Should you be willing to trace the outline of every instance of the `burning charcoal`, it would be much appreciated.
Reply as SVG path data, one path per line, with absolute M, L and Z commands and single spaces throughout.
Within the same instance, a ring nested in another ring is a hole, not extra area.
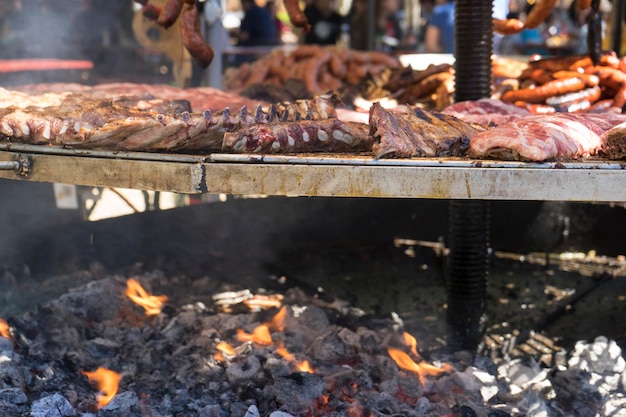
M 273 385 L 269 386 L 268 390 L 275 396 L 277 401 L 284 410 L 295 415 L 301 415 L 308 411 L 312 403 L 320 397 L 324 388 L 324 384 L 319 376 L 307 373 L 295 373 L 288 376 L 276 379 Z
M 494 410 L 491 410 L 487 415 L 487 417 L 510 417 L 512 416 L 508 413 L 502 410 L 496 410 L 498 409 Z
M 282 411 L 272 411 L 274 412 L 270 413 L 269 417 L 294 417 L 294 416 L 286 412 Z
M 569 369 L 562 371 L 555 371 L 550 378 L 559 402 L 575 413 L 573 414 L 579 417 L 597 415 L 602 407 L 602 395 L 599 391 L 598 387 L 591 382 L 591 373 L 578 369 Z
M 78 412 L 74 409 L 66 398 L 59 394 L 53 394 L 53 395 L 42 398 L 33 402 L 30 414 L 31 417 L 64 417 L 79 416 Z
M 0 337 L 0 352 L 9 351 L 13 351 L 13 340 L 8 338 L 2 337 Z
M 251 405 L 247 410 L 244 416 L 245 417 L 260 417 L 260 414 L 257 406 L 255 405 Z
M 286 376 L 290 374 L 289 364 L 285 361 L 281 359 L 271 357 L 267 359 L 267 360 L 264 366 L 265 369 L 269 371 L 273 379 L 277 379 L 277 378 Z
M 0 379 L 0 389 L 9 389 L 17 387 L 20 388 L 25 386 L 25 380 L 24 375 L 21 371 L 22 367 L 18 367 L 20 364 L 18 360 L 15 360 L 8 355 L 3 353 L 1 357 L 5 360 L 0 360 L 0 375 L 2 376 Z
M 349 363 L 354 360 L 354 357 L 356 353 L 354 347 L 347 343 L 334 331 L 333 331 L 317 338 L 311 345 L 311 356 L 316 358 L 321 361 L 326 361 L 338 364 Z
M 0 390 L 0 403 L 25 404 L 28 400 L 27 396 L 21 389 L 17 388 L 9 388 Z
M 200 410 L 199 413 L 198 417 L 221 417 L 221 408 L 217 405 L 207 405 Z
M 314 335 L 318 335 L 322 332 L 326 331 L 329 327 L 330 323 L 326 314 L 323 310 L 317 307 L 313 306 L 308 306 L 298 317 L 298 322 L 302 325 L 307 327 Z
M 100 359 L 103 358 L 111 358 L 117 355 L 119 348 L 119 344 L 113 340 L 101 338 L 98 337 L 89 341 L 86 345 L 86 348 L 89 354 L 94 358 Z
M 577 342 L 575 346 L 575 350 L 568 362 L 569 368 L 580 369 L 599 374 L 614 373 L 622 373 L 626 368 L 626 362 L 621 355 L 622 351 L 615 341 L 610 341 L 605 337 L 596 337 L 593 343 Z
M 133 417 L 139 414 L 139 401 L 137 395 L 132 391 L 128 391 L 117 395 L 111 400 L 111 402 L 99 410 L 98 417 Z
M 229 381 L 234 384 L 242 384 L 254 378 L 261 369 L 261 365 L 258 359 L 255 356 L 251 355 L 239 362 L 234 362 L 230 364 L 226 370 L 226 374 Z

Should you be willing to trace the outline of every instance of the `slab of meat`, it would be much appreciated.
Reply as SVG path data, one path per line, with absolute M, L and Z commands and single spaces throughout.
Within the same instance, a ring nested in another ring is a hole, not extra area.
M 27 95 L 41 95 L 47 93 L 66 94 L 70 93 L 77 94 L 89 99 L 101 99 L 124 96 L 128 96 L 140 98 L 159 98 L 165 100 L 186 100 L 190 102 L 194 112 L 201 112 L 205 110 L 218 111 L 226 107 L 239 108 L 245 105 L 249 108 L 254 108 L 258 105 L 268 105 L 269 103 L 248 98 L 237 94 L 225 92 L 211 87 L 200 87 L 183 89 L 168 85 L 156 84 L 116 83 L 108 83 L 89 86 L 73 83 L 52 83 L 48 84 L 34 84 L 12 87 L 12 90 L 18 91 Z
M 612 160 L 621 160 L 626 159 L 626 121 L 608 130 L 601 136 L 602 144 L 600 152 L 602 156 Z
M 531 114 L 528 110 L 509 103 L 505 103 L 500 100 L 492 99 L 482 99 L 473 101 L 464 101 L 455 103 L 445 108 L 442 113 L 451 115 L 467 122 L 474 123 L 487 127 L 499 125 Z
M 252 153 L 285 153 L 308 152 L 354 152 L 371 150 L 373 141 L 369 134 L 369 127 L 365 124 L 353 122 L 343 122 L 338 119 L 334 118 L 323 120 L 303 120 L 296 122 L 278 122 L 262 124 L 253 124 L 225 134 L 222 150 L 231 152 Z
M 626 116 L 613 114 L 597 115 L 559 113 L 552 115 L 532 115 L 503 124 L 476 135 L 471 139 L 468 153 L 471 158 L 491 158 L 508 160 L 543 161 L 576 159 L 591 156 L 597 153 L 601 145 L 601 135 L 620 121 L 626 120 Z
M 385 109 L 376 102 L 370 109 L 369 121 L 371 134 L 374 139 L 373 151 L 376 157 L 394 157 L 399 158 L 418 157 L 461 156 L 465 154 L 471 137 L 483 130 L 480 126 L 467 123 L 453 116 L 431 111 L 423 110 L 417 107 L 409 107 L 406 113 L 395 113 Z

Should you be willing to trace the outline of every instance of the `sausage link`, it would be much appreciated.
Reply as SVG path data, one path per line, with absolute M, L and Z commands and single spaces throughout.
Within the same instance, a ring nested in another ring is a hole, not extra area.
M 515 34 L 521 32 L 524 28 L 524 22 L 514 18 L 504 20 L 500 19 L 493 19 L 493 30 L 498 33 L 504 35 L 510 35 Z
M 594 87 L 599 85 L 600 81 L 599 77 L 593 74 L 588 74 L 576 71 L 557 71 L 552 74 L 553 79 L 562 79 L 574 77 L 578 77 L 582 79 L 585 83 L 587 87 Z
M 576 77 L 551 81 L 543 85 L 532 88 L 525 88 L 518 90 L 507 91 L 502 97 L 502 101 L 509 102 L 522 101 L 534 104 L 544 103 L 547 98 L 559 95 L 582 90 L 585 86 L 584 81 Z
M 544 104 L 532 104 L 521 100 L 519 101 L 515 101 L 514 104 L 519 107 L 526 109 L 532 114 L 552 114 L 556 113 L 556 109 L 554 107 Z
M 205 43 L 200 30 L 198 10 L 193 4 L 185 3 L 180 16 L 180 23 L 181 35 L 183 44 L 197 64 L 204 68 L 209 66 L 214 56 L 214 52 L 210 46 Z
M 564 94 L 547 98 L 545 103 L 554 107 L 564 106 L 568 106 L 585 100 L 591 103 L 597 101 L 600 97 L 602 92 L 600 88 L 597 86 L 578 91 Z
M 183 0 L 167 0 L 164 5 L 158 17 L 157 22 L 159 25 L 168 28 L 173 25 L 176 20 L 180 14 L 183 6 Z
M 299 4 L 299 0 L 284 0 L 284 4 L 289 17 L 292 24 L 297 27 L 303 28 L 306 33 L 310 30 L 310 25 L 306 16 L 301 9 Z
M 141 11 L 143 16 L 148 19 L 152 21 L 156 21 L 158 18 L 161 12 L 161 8 L 152 4 L 148 3 L 142 7 Z
M 626 84 L 620 88 L 616 93 L 613 99 L 614 106 L 619 107 L 617 108 L 623 109 L 626 104 Z
M 542 0 L 537 2 L 528 15 L 525 21 L 524 26 L 525 28 L 532 29 L 536 28 L 540 24 L 548 17 L 553 10 L 558 0 Z

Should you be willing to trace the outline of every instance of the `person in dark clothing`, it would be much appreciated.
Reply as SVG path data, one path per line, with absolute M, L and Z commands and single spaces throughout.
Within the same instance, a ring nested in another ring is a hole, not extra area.
M 241 23 L 238 38 L 238 45 L 245 46 L 274 45 L 278 43 L 278 36 L 276 32 L 276 27 L 268 10 L 257 5 L 255 0 L 241 0 L 242 7 L 244 12 L 244 17 Z
M 304 36 L 304 44 L 312 44 L 329 45 L 336 44 L 339 38 L 341 31 L 341 24 L 345 22 L 342 16 L 333 8 L 333 0 L 316 0 L 305 8 L 304 13 L 308 20 L 311 26 L 311 30 Z

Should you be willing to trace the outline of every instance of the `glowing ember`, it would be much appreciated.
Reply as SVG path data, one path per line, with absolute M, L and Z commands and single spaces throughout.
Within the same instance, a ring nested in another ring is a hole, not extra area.
M 260 345 L 272 345 L 272 339 L 267 325 L 258 325 L 254 330 L 252 334 L 247 333 L 240 329 L 237 330 L 237 340 L 241 342 L 253 342 Z
M 416 338 L 407 332 L 403 332 L 403 336 L 406 344 L 410 347 L 411 347 L 411 353 L 413 353 L 417 358 L 421 358 L 421 356 L 417 351 L 417 342 Z
M 220 352 L 217 352 L 214 356 L 215 360 L 222 361 L 226 360 L 224 355 L 233 357 L 236 356 L 236 352 L 234 348 L 229 344 L 225 342 L 220 342 L 216 345 L 216 349 Z
M 0 319 L 0 336 L 7 338 L 11 338 L 10 332 L 8 323 L 6 321 L 2 319 Z
M 121 379 L 121 374 L 105 368 L 100 367 L 93 372 L 81 371 L 81 373 L 88 377 L 90 382 L 95 383 L 98 389 L 102 394 L 97 394 L 98 408 L 104 407 L 106 405 L 111 401 L 118 391 L 119 383 Z
M 168 299 L 166 295 L 156 296 L 150 295 L 141 285 L 137 280 L 131 278 L 127 280 L 127 286 L 126 295 L 134 302 L 144 308 L 148 316 L 156 315 L 160 314 L 162 306 Z
M 281 343 L 276 347 L 275 351 L 285 359 L 290 362 L 293 363 L 300 372 L 313 373 L 315 372 L 309 362 L 306 360 L 301 361 L 297 361 L 293 355 L 286 349 L 282 343 Z
M 388 353 L 400 368 L 411 371 L 417 374 L 422 385 L 424 385 L 427 376 L 436 376 L 453 370 L 452 366 L 448 364 L 443 364 L 441 368 L 423 362 L 419 363 L 414 362 L 409 356 L 409 355 L 402 351 L 394 348 L 388 348 Z

